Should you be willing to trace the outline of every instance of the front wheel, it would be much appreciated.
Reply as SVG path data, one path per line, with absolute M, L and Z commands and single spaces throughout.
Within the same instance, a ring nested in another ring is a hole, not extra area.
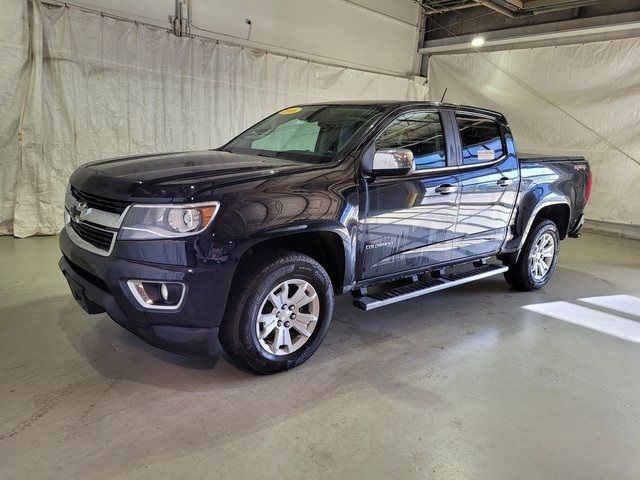
M 232 359 L 257 372 L 265 374 L 274 373 L 300 365 L 312 355 L 325 337 L 333 311 L 333 293 L 330 278 L 321 265 L 312 258 L 300 253 L 287 251 L 279 251 L 253 260 L 238 272 L 238 279 L 234 282 L 225 317 L 221 326 L 219 336 L 222 346 Z
M 528 291 L 539 289 L 548 283 L 554 271 L 559 251 L 559 235 L 557 227 L 552 220 L 544 220 L 536 225 L 530 233 L 522 248 L 517 262 L 509 267 L 508 271 L 504 275 L 508 283 L 519 290 Z

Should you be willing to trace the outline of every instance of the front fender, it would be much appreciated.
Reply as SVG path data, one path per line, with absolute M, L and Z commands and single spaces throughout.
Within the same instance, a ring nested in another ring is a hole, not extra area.
M 316 220 L 292 225 L 285 225 L 258 232 L 244 239 L 236 245 L 230 253 L 230 260 L 239 263 L 242 257 L 250 250 L 259 249 L 260 244 L 267 242 L 271 245 L 284 244 L 293 237 L 298 237 L 323 233 L 333 235 L 340 239 L 343 251 L 344 271 L 342 286 L 343 290 L 347 289 L 355 283 L 355 273 L 354 269 L 355 263 L 357 225 L 355 221 L 344 224 L 334 220 Z

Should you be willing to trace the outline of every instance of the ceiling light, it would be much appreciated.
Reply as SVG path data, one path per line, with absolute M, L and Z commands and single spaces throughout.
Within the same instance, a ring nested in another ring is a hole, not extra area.
M 474 48 L 478 48 L 484 45 L 485 43 L 485 38 L 481 36 L 477 35 L 472 39 L 471 44 Z

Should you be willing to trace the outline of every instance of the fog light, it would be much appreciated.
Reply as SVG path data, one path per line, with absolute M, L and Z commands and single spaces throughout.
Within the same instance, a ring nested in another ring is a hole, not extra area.
M 185 293 L 185 284 L 174 282 L 165 282 L 134 280 L 129 280 L 127 283 L 134 297 L 139 304 L 145 308 L 158 309 L 176 309 L 180 307 Z
M 170 283 L 162 283 L 160 287 L 161 298 L 166 304 L 173 305 L 178 303 L 181 297 L 183 288 L 182 284 Z

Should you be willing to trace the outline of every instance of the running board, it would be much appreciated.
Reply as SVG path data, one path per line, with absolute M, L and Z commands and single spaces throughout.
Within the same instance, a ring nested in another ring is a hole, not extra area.
M 434 278 L 415 282 L 411 284 L 397 287 L 373 294 L 368 294 L 354 300 L 353 305 L 364 310 L 370 310 L 387 305 L 439 291 L 499 274 L 507 271 L 509 267 L 497 265 L 489 264 L 481 267 L 471 269 L 466 271 L 444 275 L 440 278 Z

